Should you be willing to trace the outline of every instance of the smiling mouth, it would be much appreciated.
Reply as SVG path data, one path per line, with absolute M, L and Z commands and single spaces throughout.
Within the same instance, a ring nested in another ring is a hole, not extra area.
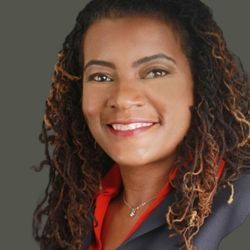
M 126 137 L 130 136 L 134 136 L 146 131 L 147 130 L 154 126 L 157 123 L 149 122 L 138 122 L 134 123 L 120 124 L 118 123 L 108 124 L 108 127 L 110 131 L 114 134 L 118 136 Z
M 153 125 L 153 123 L 130 123 L 128 124 L 112 124 L 110 125 L 114 130 L 119 131 L 129 131 L 134 130 L 140 128 L 148 127 Z

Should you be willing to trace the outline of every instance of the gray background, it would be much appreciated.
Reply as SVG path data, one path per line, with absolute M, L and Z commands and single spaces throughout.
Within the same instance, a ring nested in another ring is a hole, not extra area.
M 76 15 L 84 5 L 86 1 L 46 0 L 41 1 L 33 0 L 14 1 L 10 0 L 7 2 L 1 1 L 0 8 L 0 34 L 1 38 L 0 55 L 1 71 L 0 98 L 1 117 L 0 144 L 1 155 L 0 196 L 0 250 L 12 250 L 16 249 L 27 250 L 39 250 L 31 237 L 31 228 L 32 214 L 38 199 L 42 196 L 44 188 L 47 183 L 47 169 L 39 174 L 34 173 L 29 167 L 34 164 L 38 164 L 43 158 L 44 147 L 38 142 L 38 137 L 41 127 L 41 122 L 44 110 L 44 104 L 48 93 L 53 67 L 56 61 L 57 51 L 61 48 L 62 42 L 73 26 Z M 249 14 L 250 1 L 242 0 L 237 1 L 229 0 L 204 0 L 214 11 L 215 18 L 223 30 L 229 46 L 241 59 L 244 66 L 250 73 L 250 57 L 248 47 L 250 43 L 249 28 L 250 19 Z M 245 245 L 250 245 L 250 238 L 246 236 L 250 229 L 250 217 L 244 224 L 236 230 L 221 243 L 220 250 L 235 249 L 245 250 L 250 248 Z

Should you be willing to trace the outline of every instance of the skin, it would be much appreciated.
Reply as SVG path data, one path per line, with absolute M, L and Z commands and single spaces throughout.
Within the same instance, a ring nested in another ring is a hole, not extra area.
M 144 201 L 152 198 L 159 192 L 166 182 L 171 168 L 175 159 L 178 146 L 187 132 L 191 119 L 190 107 L 193 103 L 193 80 L 189 63 L 181 47 L 180 40 L 178 34 L 174 33 L 170 25 L 163 21 L 151 18 L 139 17 L 127 17 L 116 19 L 102 19 L 92 25 L 86 33 L 83 43 L 84 61 L 82 110 L 92 134 L 96 141 L 111 158 L 119 165 L 126 199 L 132 206 L 136 206 Z M 104 249 L 114 249 L 122 242 L 137 219 L 147 206 L 139 209 L 136 218 L 130 219 L 128 215 L 129 208 L 122 203 L 122 193 L 110 202 L 103 226 L 109 228 L 108 233 L 103 239 Z M 131 119 L 149 121 L 155 124 L 149 128 L 129 136 L 123 136 L 112 133 L 108 124 L 118 120 L 131 121 Z

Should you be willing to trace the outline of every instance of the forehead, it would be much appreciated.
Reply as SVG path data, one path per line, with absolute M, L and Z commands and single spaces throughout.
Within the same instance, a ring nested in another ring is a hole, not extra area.
M 175 29 L 173 25 L 162 20 L 154 18 L 144 17 L 124 17 L 120 18 L 104 18 L 99 20 L 90 26 L 85 35 L 83 41 L 84 60 L 101 57 L 107 57 L 115 52 L 120 53 L 126 51 L 126 53 L 137 53 L 135 54 L 145 53 L 145 49 L 150 53 L 155 53 L 158 49 L 157 53 L 162 52 L 166 49 L 173 52 L 176 50 L 181 50 L 179 34 Z M 121 54 L 125 57 L 124 53 Z

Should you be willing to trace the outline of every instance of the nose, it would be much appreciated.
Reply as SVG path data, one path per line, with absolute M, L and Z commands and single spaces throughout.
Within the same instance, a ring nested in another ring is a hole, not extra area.
M 130 109 L 136 107 L 140 107 L 144 105 L 146 100 L 143 89 L 140 82 L 139 82 L 135 80 L 127 80 L 125 81 L 121 81 L 117 82 L 112 86 L 112 90 L 107 102 L 108 107 L 113 108 L 111 109 L 125 110 Z

